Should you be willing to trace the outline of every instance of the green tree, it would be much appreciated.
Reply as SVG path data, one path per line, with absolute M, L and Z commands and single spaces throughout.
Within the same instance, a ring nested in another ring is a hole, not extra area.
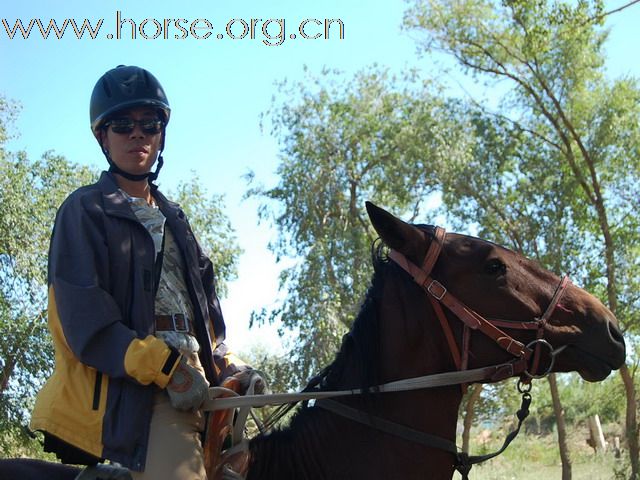
M 90 170 L 69 163 L 62 157 L 47 153 L 38 161 L 30 162 L 23 153 L 15 155 L 9 154 L 3 149 L 0 153 L 0 394 L 0 430 L 6 433 L 0 440 L 16 442 L 20 425 L 25 423 L 31 404 L 31 398 L 51 371 L 53 363 L 53 353 L 46 321 L 46 267 L 49 235 L 57 207 L 71 190 L 91 180 L 94 176 Z M 7 445 L 3 445 L 2 451 L 8 452 Z
M 458 214 L 474 219 L 488 231 L 500 217 L 517 228 L 511 229 L 514 244 L 533 242 L 536 249 L 544 249 L 535 255 L 548 265 L 555 249 L 574 261 L 562 268 L 578 275 L 581 284 L 601 295 L 627 332 L 636 334 L 638 329 L 638 235 L 640 218 L 637 212 L 640 180 L 640 129 L 638 125 L 640 90 L 635 79 L 625 78 L 610 81 L 605 76 L 603 47 L 608 32 L 602 27 L 603 2 L 548 2 L 463 0 L 454 2 L 415 0 L 405 16 L 405 26 L 424 35 L 420 43 L 425 53 L 437 51 L 451 55 L 465 71 L 491 82 L 501 81 L 507 92 L 493 116 L 514 127 L 517 133 L 528 137 L 532 150 L 513 160 L 500 187 L 510 186 L 513 194 L 527 198 L 530 202 L 516 201 L 510 210 L 486 208 L 490 200 L 474 201 L 473 194 L 461 195 L 462 190 L 454 187 L 448 197 Z M 638 434 L 635 405 L 635 387 L 629 367 L 620 370 L 627 394 L 627 434 L 633 478 L 638 476 Z M 518 233 L 520 219 L 536 215 L 536 222 L 525 222 L 536 230 Z M 471 168 L 476 177 L 485 177 L 478 170 Z M 554 206 L 563 210 L 551 215 Z
M 271 247 L 279 257 L 287 256 L 296 258 L 296 263 L 283 271 L 279 282 L 288 295 L 279 309 L 253 317 L 257 321 L 265 321 L 279 317 L 284 328 L 296 332 L 292 365 L 296 378 L 302 382 L 332 359 L 342 337 L 357 314 L 362 296 L 368 285 L 372 270 L 368 257 L 375 236 L 363 209 L 365 200 L 371 199 L 415 217 L 435 184 L 428 162 L 444 154 L 445 134 L 456 130 L 442 127 L 447 118 L 447 106 L 437 98 L 436 92 L 412 75 L 402 78 L 393 77 L 383 69 L 371 67 L 348 79 L 327 71 L 300 84 L 282 84 L 272 110 L 265 115 L 271 122 L 272 132 L 282 145 L 278 186 L 268 189 L 255 186 L 248 194 L 262 196 L 261 219 L 273 221 L 280 231 L 278 239 Z
M 200 244 L 205 253 L 211 260 L 214 266 L 216 274 L 216 286 L 218 294 L 223 298 L 227 293 L 227 283 L 237 278 L 237 268 L 239 257 L 242 251 L 238 244 L 234 229 L 229 219 L 224 212 L 225 208 L 225 200 L 222 194 L 209 194 L 207 190 L 198 179 L 193 171 L 190 180 L 181 183 L 173 190 L 167 194 L 170 199 L 181 205 Z
M 637 334 L 639 219 L 636 208 L 639 189 L 638 83 L 626 77 L 611 82 L 604 75 L 602 3 L 495 2 L 471 0 L 451 2 L 414 1 L 405 18 L 406 26 L 425 35 L 424 52 L 445 51 L 476 78 L 501 85 L 505 93 L 491 112 L 483 106 L 493 102 L 445 100 L 435 86 L 397 80 L 372 68 L 342 82 L 325 74 L 301 85 L 281 87 L 279 103 L 268 115 L 282 147 L 279 185 L 273 189 L 255 188 L 250 193 L 264 196 L 263 217 L 274 221 L 281 233 L 273 248 L 280 255 L 294 256 L 299 262 L 284 272 L 280 282 L 288 295 L 281 308 L 258 317 L 262 321 L 280 316 L 285 327 L 296 331 L 296 371 L 301 379 L 329 359 L 340 335 L 348 326 L 365 285 L 361 280 L 371 274 L 362 260 L 371 241 L 370 230 L 361 216 L 362 199 L 373 198 L 408 218 L 416 218 L 431 192 L 440 190 L 449 221 L 460 229 L 473 231 L 531 256 L 557 272 L 568 271 L 576 282 L 602 297 L 628 332 Z M 632 461 L 637 472 L 637 436 L 633 379 L 628 367 L 620 371 L 628 394 L 627 429 Z

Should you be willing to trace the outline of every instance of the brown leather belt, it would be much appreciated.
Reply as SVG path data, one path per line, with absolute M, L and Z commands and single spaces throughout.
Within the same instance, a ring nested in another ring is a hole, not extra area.
M 179 313 L 178 314 L 164 315 L 155 315 L 155 321 L 156 331 L 173 331 L 181 333 L 186 333 L 195 336 L 195 332 L 192 323 L 186 315 Z

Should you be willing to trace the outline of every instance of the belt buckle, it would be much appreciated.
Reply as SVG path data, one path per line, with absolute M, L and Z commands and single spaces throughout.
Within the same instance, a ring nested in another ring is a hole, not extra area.
M 171 316 L 173 324 L 174 331 L 181 333 L 189 333 L 189 325 L 187 317 L 181 313 L 177 314 L 172 314 Z

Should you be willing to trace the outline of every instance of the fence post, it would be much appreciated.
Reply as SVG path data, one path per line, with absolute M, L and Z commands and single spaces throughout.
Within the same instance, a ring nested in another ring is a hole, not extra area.
M 599 418 L 600 417 L 596 414 L 591 417 L 589 417 L 590 443 L 597 453 L 602 453 L 606 452 L 607 446 L 604 436 Z

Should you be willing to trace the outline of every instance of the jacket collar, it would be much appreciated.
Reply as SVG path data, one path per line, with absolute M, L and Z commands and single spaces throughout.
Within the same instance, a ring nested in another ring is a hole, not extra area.
M 137 218 L 133 212 L 126 198 L 121 192 L 113 175 L 109 172 L 103 171 L 97 183 L 96 184 L 102 193 L 104 210 L 106 214 L 114 216 L 137 220 Z
M 128 201 L 120 190 L 116 180 L 112 173 L 103 171 L 97 183 L 98 187 L 102 193 L 104 201 L 104 210 L 106 214 L 138 221 L 138 220 Z M 178 204 L 167 199 L 158 189 L 157 185 L 151 184 L 152 194 L 169 225 L 177 235 L 175 237 L 182 240 L 187 229 L 186 217 L 184 213 Z
M 167 224 L 171 230 L 178 245 L 185 251 L 186 247 L 186 239 L 188 230 L 188 226 L 185 214 L 178 204 L 169 200 L 159 191 L 157 185 L 151 184 L 152 195 L 166 219 Z

